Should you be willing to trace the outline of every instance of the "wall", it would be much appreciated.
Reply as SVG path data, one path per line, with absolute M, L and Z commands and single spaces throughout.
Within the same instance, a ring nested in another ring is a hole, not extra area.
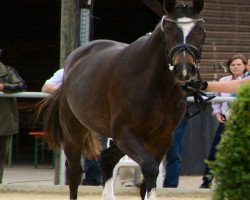
M 206 110 L 194 117 L 189 120 L 187 130 L 185 134 L 183 150 L 182 165 L 181 173 L 184 175 L 199 175 L 203 174 L 204 168 L 205 167 L 204 160 L 206 159 L 209 152 L 213 137 L 218 125 L 217 121 L 215 117 L 211 115 L 212 112 L 211 103 L 206 104 Z M 195 104 L 189 104 L 190 110 L 195 110 Z
M 207 32 L 207 36 L 203 50 L 202 57 L 201 66 L 201 70 L 202 76 L 205 80 L 209 80 L 218 79 L 226 74 L 220 64 L 226 66 L 226 62 L 228 58 L 234 54 L 241 53 L 246 56 L 250 56 L 250 11 L 250 1 L 240 0 L 204 0 L 204 9 L 201 14 L 204 19 Z

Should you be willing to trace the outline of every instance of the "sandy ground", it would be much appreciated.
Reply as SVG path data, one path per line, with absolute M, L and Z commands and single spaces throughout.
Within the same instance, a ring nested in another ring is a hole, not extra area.
M 42 186 L 49 186 L 54 184 L 54 169 L 53 169 L 49 166 L 39 166 L 38 168 L 34 169 L 32 165 L 15 165 L 9 168 L 5 168 L 3 179 L 3 184 L 10 185 L 30 185 L 30 184 Z M 198 189 L 200 185 L 202 182 L 202 177 L 200 176 L 180 176 L 180 180 L 178 188 L 181 189 Z M 119 175 L 118 177 L 117 175 L 116 184 L 114 185 L 120 185 Z
M 4 177 L 3 181 L 3 185 L 0 185 L 0 200 L 53 200 L 58 200 L 56 199 L 64 200 L 68 200 L 68 187 L 66 186 L 58 187 L 53 184 L 54 170 L 50 168 L 39 166 L 39 168 L 35 169 L 31 166 L 13 166 L 13 167 L 5 169 Z M 211 200 L 211 193 L 206 191 L 200 192 L 199 186 L 201 182 L 201 176 L 180 176 L 180 184 L 178 189 L 169 190 L 159 189 L 157 196 L 157 200 Z M 101 195 L 102 187 L 97 187 L 79 186 L 78 200 L 101 200 Z M 128 188 L 120 187 L 120 181 L 118 176 L 115 191 L 117 191 L 116 200 L 140 200 L 140 198 L 137 190 L 133 188 Z M 126 193 L 121 192 L 124 188 Z
M 68 200 L 68 195 L 64 194 L 46 194 L 18 193 L 20 192 L 14 193 L 9 193 L 5 192 L 0 194 L 0 200 L 45 200 L 43 199 L 49 200 L 53 200 L 57 199 L 64 200 Z M 191 196 L 187 197 L 187 196 L 182 197 L 160 196 L 156 198 L 158 199 L 156 200 L 208 200 L 212 199 L 208 196 L 204 197 Z M 80 196 L 79 195 L 78 200 L 100 200 L 102 196 L 98 195 L 87 195 L 85 196 Z M 140 197 L 131 196 L 127 195 L 118 195 L 120 196 L 116 196 L 116 200 L 140 200 Z

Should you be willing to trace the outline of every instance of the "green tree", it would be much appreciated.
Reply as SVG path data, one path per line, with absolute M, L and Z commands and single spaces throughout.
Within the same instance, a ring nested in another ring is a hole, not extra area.
M 213 194 L 213 200 L 249 200 L 250 196 L 250 85 L 246 85 L 241 88 L 238 94 L 236 100 L 232 104 L 230 110 L 230 116 L 226 125 L 225 131 L 222 135 L 221 141 L 217 148 L 216 160 L 208 163 L 211 168 L 212 173 L 215 177 L 215 188 Z

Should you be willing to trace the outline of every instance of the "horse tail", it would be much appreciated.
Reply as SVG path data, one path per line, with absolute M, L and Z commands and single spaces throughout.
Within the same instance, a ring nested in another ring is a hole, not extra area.
M 45 132 L 45 136 L 48 143 L 49 147 L 55 150 L 59 151 L 62 143 L 63 135 L 62 129 L 59 120 L 59 100 L 61 92 L 61 87 L 58 89 L 52 94 L 46 98 L 36 105 L 37 109 L 36 116 L 36 121 L 40 119 L 42 119 L 43 123 L 43 131 Z
M 99 158 L 101 150 L 102 150 L 102 145 L 101 145 L 99 136 L 94 132 L 92 131 L 88 131 L 84 144 L 83 150 L 83 154 L 85 158 L 91 160 L 95 160 Z
M 42 119 L 43 123 L 43 131 L 45 132 L 45 136 L 49 146 L 51 148 L 58 151 L 60 150 L 63 139 L 63 134 L 59 119 L 59 100 L 61 92 L 61 87 L 58 89 L 52 94 L 40 102 L 36 105 L 36 113 L 35 122 L 36 122 L 41 119 Z M 85 127 L 81 127 L 83 128 L 82 130 L 83 134 L 85 133 L 86 135 L 83 146 L 83 153 L 84 157 L 91 160 L 98 159 L 100 155 L 101 149 L 102 151 L 102 146 L 100 142 L 100 138 L 98 134 L 94 132 L 89 130 L 86 134 L 86 131 Z

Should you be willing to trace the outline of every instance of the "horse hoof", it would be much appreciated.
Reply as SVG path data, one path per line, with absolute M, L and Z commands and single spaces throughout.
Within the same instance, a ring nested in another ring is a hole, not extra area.
M 155 188 L 153 189 L 148 193 L 146 193 L 145 200 L 156 200 L 156 189 Z

